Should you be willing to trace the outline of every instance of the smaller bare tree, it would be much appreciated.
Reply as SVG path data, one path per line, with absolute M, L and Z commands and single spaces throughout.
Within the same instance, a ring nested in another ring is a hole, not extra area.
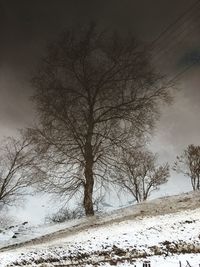
M 177 156 L 176 160 L 172 169 L 178 173 L 183 173 L 185 176 L 190 177 L 191 181 L 191 184 L 194 191 L 196 190 L 200 190 L 200 146 L 196 146 L 192 144 L 186 148 L 180 156 Z
M 8 137 L 3 143 L 0 149 L 1 152 L 0 157 L 0 205 L 2 209 L 2 207 L 15 205 L 18 203 L 17 201 L 21 200 L 24 195 L 27 194 L 27 187 L 31 184 L 31 180 L 29 176 L 29 172 L 32 167 L 32 159 L 28 150 L 29 144 L 26 139 L 20 140 L 14 138 Z
M 157 158 L 157 154 L 153 154 L 152 152 L 148 151 L 135 151 L 131 152 L 124 152 L 121 158 L 121 163 L 115 167 L 115 171 L 117 176 L 117 182 L 122 188 L 129 192 L 133 195 L 137 202 L 145 201 L 149 196 L 151 192 L 159 188 L 159 186 L 167 182 L 167 178 L 169 177 L 169 167 L 168 163 L 161 165 L 156 165 Z

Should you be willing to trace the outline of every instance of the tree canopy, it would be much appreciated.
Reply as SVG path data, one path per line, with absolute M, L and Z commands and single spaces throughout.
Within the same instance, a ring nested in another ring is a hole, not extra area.
M 190 144 L 183 152 L 180 156 L 177 156 L 177 158 L 174 164 L 174 165 L 173 169 L 177 172 L 179 173 L 183 173 L 186 176 L 190 177 L 193 190 L 200 190 L 200 146 L 196 146 L 192 144 Z
M 158 117 L 160 104 L 170 100 L 169 89 L 170 85 L 165 83 L 162 78 L 155 72 L 150 63 L 150 55 L 147 48 L 141 45 L 130 35 L 125 37 L 108 31 L 103 31 L 92 24 L 85 28 L 77 30 L 67 30 L 53 43 L 49 46 L 33 78 L 33 85 L 35 89 L 33 98 L 38 112 L 39 123 L 27 131 L 38 153 L 37 162 L 38 178 L 41 190 L 71 196 L 79 191 L 83 193 L 83 204 L 87 215 L 93 215 L 93 191 L 95 183 L 107 181 L 110 179 L 110 169 L 116 164 L 119 151 L 124 151 L 128 148 L 140 145 L 151 132 Z

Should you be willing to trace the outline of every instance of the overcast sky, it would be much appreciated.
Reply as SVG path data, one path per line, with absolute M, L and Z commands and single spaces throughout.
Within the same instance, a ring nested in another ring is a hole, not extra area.
M 30 78 L 35 66 L 40 58 L 44 53 L 46 45 L 60 33 L 64 28 L 85 23 L 91 20 L 97 20 L 98 23 L 108 28 L 113 28 L 124 32 L 130 31 L 139 38 L 148 41 L 154 40 L 167 26 L 173 22 L 196 1 L 178 0 L 173 0 L 169 1 L 163 0 L 112 0 L 106 1 L 84 0 L 86 1 L 78 0 L 69 1 L 61 0 L 0 0 L 0 79 L 0 123 L 1 129 L 0 136 L 11 132 L 29 122 L 33 115 L 33 111 L 29 99 L 32 89 L 29 83 Z M 195 16 L 200 15 L 199 5 L 186 18 L 183 25 L 178 24 L 173 27 L 174 32 L 170 33 L 158 42 L 155 53 L 159 54 L 155 58 L 155 64 L 164 66 L 176 71 L 177 59 L 181 55 L 180 51 L 187 51 L 187 49 L 196 49 L 199 44 L 199 38 L 198 25 L 200 25 L 200 19 L 195 21 Z M 193 102 L 197 101 L 199 96 L 198 81 L 195 76 L 196 70 L 194 67 L 190 76 L 182 76 L 183 86 L 187 92 L 183 97 L 191 98 L 186 104 L 193 106 Z M 194 122 L 196 113 L 194 113 Z M 183 128 L 180 133 L 183 134 Z
M 29 82 L 32 73 L 39 59 L 44 53 L 46 45 L 52 40 L 65 28 L 79 25 L 95 19 L 99 24 L 108 28 L 116 29 L 122 32 L 131 32 L 141 40 L 150 42 L 157 38 L 162 31 L 197 1 L 189 0 L 115 0 L 43 0 L 0 0 L 0 136 L 15 134 L 16 129 L 28 126 L 33 121 L 34 111 L 29 98 L 32 93 L 32 89 Z M 200 68 L 198 63 L 178 78 L 178 90 L 175 94 L 173 106 L 162 108 L 162 115 L 152 142 L 153 150 L 159 152 L 162 160 L 173 161 L 177 154 L 181 152 L 189 143 L 200 144 L 200 90 L 199 86 L 200 80 Z M 180 72 L 189 64 L 200 55 L 200 2 L 178 23 L 173 26 L 170 31 L 157 42 L 154 50 L 155 60 L 155 66 L 173 76 Z

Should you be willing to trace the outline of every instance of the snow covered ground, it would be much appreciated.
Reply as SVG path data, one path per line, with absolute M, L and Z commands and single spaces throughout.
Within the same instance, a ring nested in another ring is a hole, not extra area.
M 43 267 L 48 266 L 109 266 L 113 265 L 122 266 L 134 266 L 141 267 L 146 260 L 150 261 L 152 267 L 165 267 L 178 266 L 187 267 L 187 262 L 193 267 L 200 267 L 200 213 L 199 202 L 200 196 L 197 194 L 187 194 L 175 197 L 161 199 L 121 210 L 110 215 L 106 215 L 102 218 L 84 219 L 51 226 L 38 228 L 38 232 L 42 235 L 56 231 L 54 235 L 48 235 L 46 239 L 38 239 L 37 243 L 31 244 L 31 242 L 15 248 L 11 247 L 0 253 L 0 267 L 17 266 L 39 266 Z

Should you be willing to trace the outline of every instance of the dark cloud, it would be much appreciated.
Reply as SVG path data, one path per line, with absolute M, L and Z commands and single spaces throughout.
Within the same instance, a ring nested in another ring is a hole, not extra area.
M 180 64 L 180 68 L 182 66 L 187 66 L 193 64 L 199 65 L 200 63 L 200 47 L 196 49 L 192 49 L 192 50 L 185 53 L 181 59 L 179 63 Z
M 46 44 L 56 37 L 64 28 L 84 24 L 91 20 L 95 20 L 104 27 L 116 29 L 123 32 L 131 32 L 143 40 L 150 41 L 154 40 L 158 35 L 161 32 L 191 5 L 196 2 L 185 0 L 122 0 L 103 0 L 99 1 L 93 0 L 16 0 L 0 0 L 0 104 L 0 118 L 1 134 L 21 127 L 29 122 L 33 116 L 33 109 L 28 99 L 31 94 L 32 89 L 29 82 L 32 72 L 37 62 L 44 52 Z M 197 142 L 199 130 L 198 122 L 200 111 L 198 107 L 198 101 L 200 98 L 198 73 L 199 69 L 194 68 L 181 84 L 182 89 L 181 93 L 179 92 L 173 106 L 164 110 L 165 112 L 159 125 L 159 130 L 157 136 L 156 143 L 168 144 L 173 147 L 180 147 L 189 142 L 189 138 Z M 155 64 L 164 70 L 171 70 L 174 74 L 177 70 L 179 59 L 186 64 L 185 58 L 189 55 L 189 61 L 193 60 L 199 50 L 199 27 L 200 21 L 199 16 L 200 12 L 198 7 L 182 21 L 172 29 L 174 30 L 159 41 L 155 50 Z M 165 146 L 158 148 L 163 154 L 170 153 Z
M 66 27 L 70 27 L 73 25 L 81 25 L 91 20 L 97 20 L 99 24 L 109 28 L 113 28 L 122 31 L 131 31 L 142 39 L 151 40 L 169 24 L 177 18 L 188 6 L 188 0 L 182 0 L 169 1 L 163 0 L 152 0 L 148 1 L 144 0 L 104 0 L 100 1 L 92 0 L 58 0 L 20 0 L 16 1 L 12 0 L 0 0 L 0 28 L 1 32 L 0 53 L 1 62 L 5 62 L 12 65 L 17 65 L 17 69 L 21 69 L 25 70 L 40 57 L 47 42 L 54 38 Z

